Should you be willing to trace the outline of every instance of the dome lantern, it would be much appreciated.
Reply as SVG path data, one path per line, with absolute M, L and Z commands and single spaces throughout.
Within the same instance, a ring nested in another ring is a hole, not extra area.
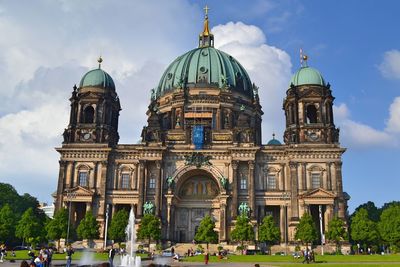
M 206 5 L 204 9 L 205 11 L 205 16 L 203 30 L 201 34 L 200 32 L 199 39 L 199 47 L 213 47 L 214 45 L 214 37 L 209 28 L 208 13 L 209 9 L 207 5 Z

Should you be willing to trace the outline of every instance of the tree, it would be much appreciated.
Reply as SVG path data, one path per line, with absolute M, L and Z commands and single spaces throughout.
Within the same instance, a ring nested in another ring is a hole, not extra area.
M 304 243 L 305 243 L 307 248 L 308 248 L 308 244 L 311 243 L 318 238 L 318 233 L 316 229 L 316 227 L 312 218 L 310 214 L 306 213 L 304 213 L 299 222 L 299 223 L 296 228 L 295 239 L 300 240 Z
M 254 240 L 254 232 L 253 227 L 250 223 L 250 222 L 249 218 L 245 215 L 244 214 L 239 216 L 238 215 L 235 227 L 232 231 L 231 233 L 231 237 L 234 241 L 238 241 L 241 242 L 241 246 L 243 249 L 244 245 L 244 241 L 249 241 Z
M 77 228 L 77 233 L 80 238 L 89 240 L 89 246 L 91 246 L 91 240 L 99 238 L 99 225 L 96 219 L 93 215 L 91 210 L 90 210 L 86 212 L 84 219 L 82 219 L 78 227 Z
M 356 208 L 354 213 L 352 214 L 352 218 L 355 214 L 355 213 L 361 209 L 365 209 L 367 211 L 368 217 L 371 220 L 375 222 L 378 222 L 380 218 L 381 210 L 377 208 L 374 202 L 370 201 L 369 201 L 366 203 L 362 204 Z
M 62 238 L 67 238 L 68 220 L 68 213 L 67 209 L 59 209 L 61 210 L 57 211 L 52 219 L 48 221 L 45 227 L 46 233 L 47 238 L 51 240 L 57 240 L 58 242 L 58 248 L 59 246 L 59 240 Z M 74 232 L 72 224 L 70 222 L 70 233 Z
M 328 229 L 325 234 L 326 234 L 327 239 L 331 241 L 334 241 L 336 245 L 336 252 L 338 253 L 340 250 L 340 242 L 343 240 L 347 239 L 347 233 L 345 228 L 344 221 L 336 216 L 328 223 Z
M 196 242 L 203 242 L 207 244 L 207 251 L 209 247 L 209 243 L 217 243 L 218 241 L 218 233 L 214 230 L 215 226 L 215 223 L 209 215 L 207 215 L 201 221 L 194 238 Z
M 361 208 L 353 214 L 353 216 L 351 219 L 351 238 L 358 243 L 364 245 L 364 247 L 375 242 L 379 240 L 379 234 L 377 228 L 377 224 L 369 218 L 367 210 L 365 208 Z
M 7 243 L 13 240 L 15 235 L 15 226 L 17 223 L 17 219 L 14 213 L 11 208 L 8 204 L 5 204 L 2 209 L 1 207 L 0 214 L 0 243 Z
M 127 211 L 123 209 L 115 213 L 115 214 L 112 218 L 108 232 L 110 239 L 111 239 L 120 244 L 121 242 L 125 241 L 126 237 L 126 235 L 125 230 L 128 223 L 129 215 Z
M 382 213 L 380 218 L 380 222 L 378 224 L 378 228 L 382 239 L 386 242 L 392 247 L 400 244 L 400 203 L 394 203 L 387 207 Z
M 32 245 L 37 244 L 42 238 L 44 234 L 43 227 L 43 225 L 34 213 L 33 208 L 28 208 L 23 214 L 16 227 L 15 235 L 23 239 L 23 242 L 27 241 Z
M 144 240 L 148 240 L 149 249 L 152 238 L 154 240 L 159 240 L 161 236 L 161 231 L 160 222 L 159 218 L 158 218 L 152 214 L 145 214 L 142 218 L 142 220 L 139 228 L 137 234 L 138 239 Z
M 270 246 L 280 240 L 281 235 L 279 227 L 277 227 L 271 215 L 264 217 L 262 223 L 259 228 L 259 233 L 258 238 L 260 242 L 264 242 L 268 245 Z

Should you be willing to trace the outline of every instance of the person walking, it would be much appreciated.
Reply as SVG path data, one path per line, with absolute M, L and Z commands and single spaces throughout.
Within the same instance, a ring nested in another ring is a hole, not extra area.
M 3 245 L 0 245 L 0 262 L 2 263 L 4 259 L 5 255 L 5 245 L 1 244 Z
M 206 265 L 208 265 L 209 257 L 209 253 L 207 252 L 209 251 L 205 252 L 204 260 Z
M 66 251 L 67 256 L 66 257 L 67 261 L 66 263 L 66 267 L 71 267 L 72 259 L 72 255 L 74 252 L 74 251 L 71 246 L 72 245 L 69 245 Z
M 109 258 L 109 263 L 110 267 L 113 267 L 114 266 L 113 263 L 114 258 L 115 254 L 115 250 L 112 246 L 111 249 L 110 248 L 108 256 Z

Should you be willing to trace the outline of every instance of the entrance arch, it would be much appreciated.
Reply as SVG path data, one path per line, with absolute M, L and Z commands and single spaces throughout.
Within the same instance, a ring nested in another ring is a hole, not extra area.
M 213 216 L 219 209 L 219 202 L 220 188 L 217 179 L 209 172 L 205 170 L 196 168 L 186 172 L 180 176 L 175 188 L 175 209 L 173 239 L 178 242 L 192 242 L 198 227 L 202 219 L 207 215 L 214 217 L 214 220 L 218 220 L 217 216 Z

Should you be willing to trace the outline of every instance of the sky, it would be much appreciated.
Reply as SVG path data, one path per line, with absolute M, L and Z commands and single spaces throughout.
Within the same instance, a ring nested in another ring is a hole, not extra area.
M 247 70 L 252 81 L 258 86 L 263 112 L 263 143 L 267 143 L 274 131 L 281 141 L 285 123 L 282 102 L 291 77 L 300 66 L 299 53 L 300 47 L 309 56 L 308 64 L 321 72 L 325 80 L 330 83 L 335 98 L 334 107 L 335 125 L 340 128 L 340 144 L 348 149 L 343 156 L 343 188 L 350 196 L 349 211 L 368 201 L 374 201 L 377 206 L 399 199 L 400 177 L 397 167 L 400 160 L 400 36 L 396 30 L 400 23 L 400 2 L 393 0 L 380 1 L 364 0 L 330 1 L 268 0 L 170 0 L 166 1 L 100 0 L 96 1 L 80 0 L 0 1 L 0 4 L 0 147 L 0 182 L 11 183 L 21 195 L 26 192 L 45 202 L 52 203 L 51 195 L 56 189 L 59 155 L 54 148 L 61 146 L 63 129 L 68 126 L 70 97 L 73 87 L 87 71 L 97 67 L 97 59 L 101 54 L 103 61 L 102 68 L 114 78 L 122 108 L 119 125 L 120 143 L 136 143 L 140 138 L 140 132 L 146 121 L 145 112 L 150 100 L 150 90 L 157 86 L 163 72 L 175 58 L 196 47 L 204 16 L 203 6 L 210 6 L 209 17 L 217 48 L 234 56 Z

